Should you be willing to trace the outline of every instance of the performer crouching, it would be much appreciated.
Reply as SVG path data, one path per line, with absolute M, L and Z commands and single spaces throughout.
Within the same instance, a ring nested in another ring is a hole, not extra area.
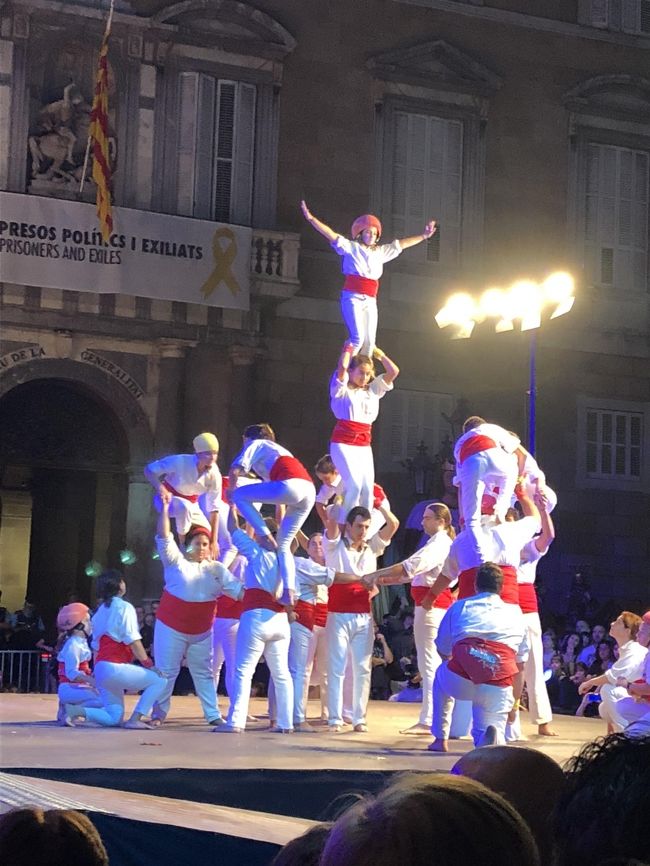
M 476 746 L 505 742 L 505 730 L 508 715 L 521 691 L 521 673 L 528 654 L 525 623 L 519 606 L 505 603 L 499 596 L 503 581 L 502 569 L 492 563 L 486 563 L 477 570 L 475 578 L 476 594 L 452 605 L 441 621 L 436 642 L 439 654 L 444 660 L 437 670 L 434 683 L 432 732 L 435 738 L 429 751 L 447 752 L 453 699 L 472 701 L 472 736 Z M 517 695 L 512 689 L 517 677 Z
M 274 683 L 277 713 L 277 726 L 271 730 L 278 733 L 293 733 L 293 685 L 288 665 L 290 634 L 288 611 L 293 609 L 278 602 L 284 588 L 279 573 L 275 539 L 271 535 L 276 525 L 270 518 L 263 531 L 251 538 L 237 526 L 235 513 L 232 507 L 229 516 L 229 530 L 234 543 L 246 560 L 244 575 L 244 592 L 235 652 L 235 675 L 227 723 L 213 729 L 218 733 L 242 733 L 246 727 L 252 678 L 259 659 L 264 656 Z
M 153 665 L 143 646 L 138 628 L 135 607 L 123 599 L 127 587 L 122 576 L 117 570 L 111 570 L 98 577 L 97 594 L 102 601 L 92 619 L 93 647 L 95 654 L 94 678 L 102 703 L 102 708 L 82 707 L 66 704 L 66 724 L 74 724 L 76 720 L 86 721 L 104 726 L 120 726 L 124 715 L 124 691 L 142 692 L 131 716 L 123 726 L 129 728 L 151 728 L 144 719 L 150 715 L 154 703 L 162 694 L 166 686 L 166 679 Z M 140 662 L 141 667 L 131 663 L 134 657 Z
M 89 663 L 92 657 L 88 641 L 91 631 L 89 608 L 82 603 L 74 602 L 61 608 L 57 616 L 57 628 L 59 632 L 59 640 L 57 644 L 58 677 L 59 681 L 58 689 L 59 707 L 56 720 L 60 724 L 66 724 L 66 715 L 65 704 L 98 708 L 102 706 Z
M 169 711 L 170 699 L 182 661 L 186 659 L 205 718 L 209 724 L 216 725 L 223 722 L 218 708 L 212 663 L 212 628 L 217 597 L 225 593 L 236 599 L 240 593 L 241 585 L 222 564 L 210 559 L 210 531 L 202 526 L 190 528 L 185 537 L 185 554 L 181 553 L 171 533 L 169 514 L 171 495 L 164 489 L 161 494 L 162 505 L 157 528 L 156 544 L 164 570 L 165 586 L 156 615 L 156 627 L 154 633 L 154 656 L 157 666 L 167 679 L 166 688 L 155 705 L 152 722 L 161 725 Z
M 335 518 L 328 519 L 323 545 L 326 565 L 338 572 L 357 575 L 360 582 L 347 585 L 334 584 L 329 591 L 327 626 L 328 658 L 328 723 L 330 732 L 339 732 L 343 724 L 343 687 L 348 651 L 352 656 L 353 690 L 352 722 L 355 732 L 367 732 L 366 713 L 371 681 L 371 657 L 374 639 L 370 590 L 360 581 L 364 575 L 376 570 L 377 557 L 382 555 L 399 526 L 399 521 L 392 512 L 384 510 L 385 524 L 378 533 L 366 541 L 371 516 L 369 510 L 357 505 L 347 515 L 342 535 Z

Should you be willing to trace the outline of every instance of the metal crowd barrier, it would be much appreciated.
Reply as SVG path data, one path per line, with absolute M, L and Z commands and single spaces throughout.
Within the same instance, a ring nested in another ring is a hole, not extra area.
M 19 692 L 32 692 L 47 693 L 51 692 L 50 678 L 47 672 L 52 654 L 39 650 L 0 650 L 0 682 L 3 691 L 15 690 Z

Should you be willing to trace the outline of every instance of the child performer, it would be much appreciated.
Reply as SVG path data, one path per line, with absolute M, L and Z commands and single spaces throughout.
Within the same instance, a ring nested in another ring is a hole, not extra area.
M 162 505 L 157 528 L 156 544 L 164 570 L 164 589 L 156 616 L 156 627 L 154 633 L 154 656 L 158 667 L 167 679 L 166 688 L 155 704 L 152 721 L 161 725 L 169 711 L 171 695 L 184 657 L 187 662 L 206 720 L 211 725 L 222 724 L 222 719 L 218 709 L 212 663 L 212 631 L 217 597 L 225 592 L 237 600 L 242 586 L 222 564 L 210 559 L 210 531 L 202 526 L 190 528 L 185 538 L 185 552 L 181 553 L 171 533 L 169 514 L 171 495 L 165 490 L 162 495 Z
M 385 372 L 375 377 L 375 368 L 371 358 L 358 354 L 352 357 L 352 346 L 346 342 L 330 384 L 330 403 L 332 411 L 337 420 L 331 439 L 330 452 L 334 464 L 341 477 L 345 493 L 340 512 L 343 518 L 338 525 L 344 524 L 346 516 L 354 506 L 360 505 L 370 511 L 373 507 L 374 463 L 371 445 L 371 432 L 372 424 L 378 416 L 380 399 L 393 388 L 393 383 L 399 374 L 399 367 L 379 349 L 375 349 L 375 356 L 384 366 Z
M 231 502 L 259 536 L 265 536 L 271 548 L 277 549 L 279 570 L 284 589 L 283 603 L 290 603 L 295 587 L 295 565 L 291 551 L 291 544 L 313 507 L 315 498 L 315 489 L 311 477 L 303 465 L 286 449 L 276 443 L 274 431 L 267 423 L 248 426 L 243 433 L 244 446 L 233 462 L 230 470 L 229 489 Z M 255 505 L 260 502 L 284 506 L 285 510 L 279 526 L 276 542 Z M 238 482 L 239 477 L 252 471 L 263 480 L 260 484 L 241 486 Z
M 351 240 L 347 239 L 313 216 L 303 200 L 300 206 L 305 219 L 322 235 L 328 240 L 333 248 L 342 258 L 342 269 L 345 279 L 341 297 L 341 313 L 348 330 L 353 354 L 362 353 L 371 357 L 375 347 L 378 317 L 376 300 L 384 263 L 396 258 L 405 249 L 429 239 L 436 232 L 436 224 L 433 220 L 427 223 L 422 234 L 400 240 L 395 240 L 390 244 L 378 244 L 383 229 L 378 218 L 369 214 L 358 217 L 351 226 Z
M 92 619 L 93 645 L 95 652 L 94 677 L 102 703 L 102 708 L 82 707 L 66 704 L 66 724 L 74 723 L 75 719 L 81 719 L 103 726 L 119 726 L 122 722 L 124 711 L 124 691 L 142 692 L 129 720 L 123 726 L 137 729 L 150 728 L 150 724 L 143 720 L 151 711 L 155 702 L 165 690 L 167 680 L 153 665 L 143 646 L 138 628 L 135 608 L 123 599 L 126 589 L 126 585 L 119 571 L 111 570 L 98 577 L 97 594 L 102 601 Z M 140 662 L 141 667 L 131 663 L 134 657 Z
M 203 526 L 210 531 L 212 557 L 216 559 L 219 555 L 219 510 L 221 506 L 222 478 L 216 462 L 219 451 L 219 441 L 213 433 L 202 433 L 193 439 L 194 454 L 171 455 L 145 466 L 144 475 L 157 494 L 153 503 L 160 512 L 163 491 L 168 491 L 172 496 L 169 513 L 175 521 L 180 544 L 184 542 L 186 534 L 192 525 Z
M 314 472 L 321 482 L 321 486 L 316 496 L 315 508 L 324 526 L 327 521 L 327 506 L 333 504 L 340 504 L 343 500 L 345 493 L 340 475 L 337 471 L 330 454 L 326 454 L 318 460 L 314 467 Z M 378 483 L 373 484 L 373 506 L 371 510 L 371 525 L 369 530 L 368 537 L 372 537 L 385 524 L 385 519 L 380 509 L 381 504 L 388 510 L 392 510 L 384 489 Z
M 366 576 L 366 582 L 384 585 L 411 582 L 411 593 L 415 603 L 414 616 L 414 636 L 423 694 L 422 707 L 418 723 L 399 733 L 418 734 L 429 734 L 431 728 L 433 707 L 433 683 L 436 671 L 441 662 L 435 643 L 439 625 L 446 611 L 454 601 L 449 588 L 438 595 L 432 605 L 423 608 L 422 604 L 435 580 L 440 574 L 448 556 L 455 534 L 451 521 L 451 513 L 444 503 L 432 503 L 425 509 L 422 520 L 422 528 L 429 537 L 426 544 L 405 560 Z
M 81 603 L 75 602 L 62 607 L 57 616 L 57 627 L 60 634 L 57 646 L 57 655 L 59 684 L 58 689 L 59 707 L 57 722 L 63 725 L 67 724 L 65 704 L 99 708 L 102 705 L 89 664 L 92 656 L 88 641 L 91 630 L 89 608 Z

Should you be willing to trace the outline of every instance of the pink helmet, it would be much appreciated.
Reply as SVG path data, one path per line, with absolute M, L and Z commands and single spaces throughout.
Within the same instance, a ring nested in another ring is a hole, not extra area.
M 57 628 L 61 631 L 67 631 L 72 629 L 85 619 L 89 613 L 89 609 L 84 603 L 74 602 L 62 607 L 59 611 L 57 617 Z
M 382 233 L 382 226 L 380 220 L 375 216 L 371 214 L 366 214 L 360 216 L 353 221 L 351 228 L 351 236 L 353 240 L 365 229 L 374 227 L 377 231 L 377 238 L 378 240 Z

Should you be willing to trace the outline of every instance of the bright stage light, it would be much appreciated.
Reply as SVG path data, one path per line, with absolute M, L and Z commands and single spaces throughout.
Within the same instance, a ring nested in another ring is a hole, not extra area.
M 528 316 L 539 314 L 542 303 L 540 287 L 534 282 L 530 280 L 519 280 L 512 285 L 507 293 L 507 317 L 511 319 L 524 319 Z
M 445 305 L 438 313 L 435 317 L 438 326 L 442 328 L 452 325 L 462 326 L 469 322 L 474 320 L 475 310 L 475 302 L 468 293 L 460 292 L 451 296 L 447 301 Z
M 504 318 L 497 322 L 494 330 L 498 333 L 500 333 L 514 330 L 514 325 L 512 320 Z
M 504 312 L 507 301 L 505 292 L 499 288 L 489 288 L 483 292 L 479 300 L 478 306 L 484 317 L 493 317 L 501 319 L 504 317 Z
M 474 329 L 476 323 L 472 320 L 468 320 L 458 325 L 458 329 L 453 336 L 452 339 L 466 339 L 470 337 Z
M 542 286 L 543 290 L 547 300 L 556 303 L 561 303 L 574 295 L 574 281 L 572 276 L 565 272 L 556 272 L 547 277 Z

